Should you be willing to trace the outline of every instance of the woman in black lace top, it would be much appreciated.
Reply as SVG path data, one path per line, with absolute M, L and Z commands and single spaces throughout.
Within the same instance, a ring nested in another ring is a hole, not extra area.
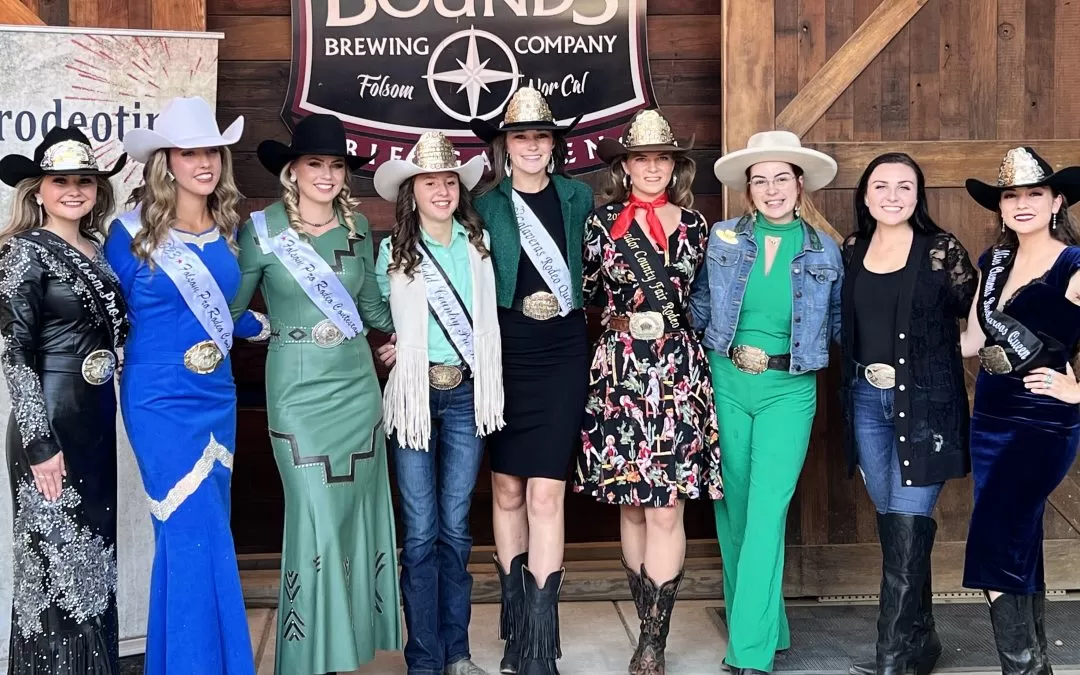
M 934 223 L 927 210 L 923 173 L 907 154 L 888 153 L 873 160 L 862 175 L 855 197 L 857 231 L 844 242 L 845 274 L 842 296 L 843 396 L 845 411 L 845 448 L 850 474 L 857 464 L 876 509 L 883 562 L 875 663 L 852 665 L 851 672 L 858 675 L 880 672 L 929 672 L 941 652 L 932 617 L 930 557 L 937 526 L 931 515 L 945 480 L 963 476 L 969 471 L 967 394 L 959 343 L 959 319 L 966 316 L 976 291 L 976 275 L 964 246 Z

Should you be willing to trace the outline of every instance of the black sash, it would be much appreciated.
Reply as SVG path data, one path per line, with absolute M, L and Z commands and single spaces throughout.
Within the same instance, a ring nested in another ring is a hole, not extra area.
M 1000 298 L 1000 291 L 1006 284 L 1015 260 L 1015 251 L 1007 248 L 996 247 L 991 250 L 982 273 L 982 283 L 977 301 L 979 305 L 977 314 L 988 344 L 1003 349 L 1014 371 L 1022 372 L 1031 368 L 1043 353 L 1045 345 L 1041 338 L 1018 321 L 997 309 Z
M 128 330 L 128 323 L 126 319 L 127 309 L 122 290 L 118 284 L 92 261 L 57 235 L 47 230 L 33 230 L 48 236 L 25 237 L 27 240 L 37 242 L 46 248 L 78 277 L 82 279 L 87 288 L 99 315 L 109 327 L 114 350 L 122 347 Z
M 667 332 L 686 330 L 686 322 L 678 308 L 678 296 L 663 261 L 652 243 L 645 235 L 635 219 L 624 236 L 614 240 L 615 245 L 632 271 L 649 307 L 663 316 Z M 613 225 L 622 209 L 613 209 L 606 212 L 609 228 Z
M 432 254 L 430 250 L 422 240 L 417 241 L 425 256 L 429 259 L 435 269 L 444 280 L 448 288 L 458 302 L 470 327 L 474 326 L 472 318 L 465 303 L 443 268 Z M 462 364 L 467 366 L 470 362 L 454 340 L 449 329 L 444 324 L 437 311 L 429 302 L 429 312 L 441 329 L 443 334 L 456 353 Z

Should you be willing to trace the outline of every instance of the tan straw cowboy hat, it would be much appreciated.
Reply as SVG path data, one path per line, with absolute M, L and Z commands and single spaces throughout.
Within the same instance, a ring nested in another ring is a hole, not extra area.
M 717 160 L 714 165 L 714 172 L 718 180 L 728 188 L 739 191 L 745 190 L 747 185 L 747 170 L 757 163 L 771 161 L 785 162 L 799 167 L 803 173 L 803 187 L 808 192 L 813 192 L 826 186 L 836 177 L 837 165 L 833 158 L 821 152 L 803 147 L 798 136 L 790 131 L 776 130 L 756 133 L 748 141 L 746 148 L 728 153 Z

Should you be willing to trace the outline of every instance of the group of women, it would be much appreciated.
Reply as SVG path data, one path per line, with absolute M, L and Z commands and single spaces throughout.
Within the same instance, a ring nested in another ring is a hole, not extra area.
M 558 124 L 540 93 L 527 87 L 514 93 L 499 124 L 474 119 L 473 132 L 490 146 L 491 172 L 480 157 L 460 164 L 453 145 L 439 132 L 424 133 L 406 159 L 383 162 L 373 176 L 377 195 L 395 205 L 395 223 L 376 254 L 368 225 L 350 194 L 349 173 L 371 160 L 347 154 L 344 129 L 335 116 L 311 115 L 298 124 L 289 145 L 265 140 L 257 156 L 281 184 L 281 199 L 241 223 L 229 147 L 242 136 L 242 118 L 222 132 L 201 98 L 174 98 L 149 129 L 128 132 L 124 150 L 145 168 L 128 210 L 106 227 L 114 203 L 109 181 L 127 158 L 104 170 L 79 129 L 52 129 L 30 158 L 10 154 L 0 162 L 0 179 L 16 189 L 0 256 L 0 333 L 12 407 L 7 446 L 14 503 L 15 583 L 10 673 L 117 674 L 115 413 L 114 374 L 120 381 L 120 405 L 148 497 L 156 535 L 145 672 L 254 673 L 254 665 L 229 522 L 229 484 L 235 449 L 236 405 L 229 355 L 235 337 L 267 343 L 266 388 L 270 439 L 286 497 L 275 672 L 293 674 L 347 672 L 402 643 L 401 604 L 408 636 L 404 649 L 409 674 L 484 675 L 470 655 L 469 508 L 485 446 L 492 470 L 495 564 L 501 584 L 502 674 L 558 675 L 565 485 L 619 509 L 623 563 L 640 622 L 630 675 L 662 675 L 671 617 L 683 576 L 685 499 L 712 500 L 723 563 L 729 670 L 745 675 L 771 672 L 776 653 L 791 646 L 782 593 L 785 519 L 807 451 L 817 398 L 816 372 L 828 367 L 831 342 L 840 343 L 848 462 L 858 468 L 876 508 L 883 562 L 875 663 L 852 665 L 852 673 L 930 673 L 941 651 L 931 608 L 932 511 L 944 481 L 973 471 L 976 485 L 964 584 L 985 591 L 1003 673 L 1047 673 L 1041 519 L 1047 497 L 1071 467 L 1080 437 L 1080 388 L 1071 365 L 1080 343 L 1080 239 L 1067 207 L 1080 198 L 1080 167 L 1055 171 L 1029 147 L 1010 150 L 993 185 L 969 180 L 969 194 L 997 217 L 1000 239 L 973 267 L 963 246 L 929 217 L 922 171 L 907 154 L 885 154 L 867 166 L 855 195 L 856 231 L 838 247 L 809 198 L 836 176 L 836 162 L 784 131 L 764 131 L 714 164 L 716 178 L 746 200 L 746 214 L 711 226 L 693 206 L 694 163 L 659 110 L 644 110 L 596 150 L 610 168 L 599 207 L 589 186 L 566 175 L 568 124 Z M 393 336 L 376 354 L 393 369 L 382 392 L 365 336 L 370 326 Z M 976 355 L 982 364 L 970 421 L 961 357 Z M 390 453 L 402 498 L 400 572 L 388 474 Z M 584 309 L 603 306 L 604 332 L 590 355 Z M 256 289 L 265 300 L 267 316 L 247 309 Z

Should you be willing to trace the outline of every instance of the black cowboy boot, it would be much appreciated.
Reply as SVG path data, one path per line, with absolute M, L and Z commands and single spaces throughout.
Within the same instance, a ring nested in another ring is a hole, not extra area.
M 921 675 L 927 675 L 932 672 L 943 651 L 942 645 L 936 630 L 936 625 L 933 615 L 932 606 L 933 598 L 931 564 L 929 558 L 930 551 L 936 531 L 936 523 L 933 523 L 930 535 L 930 546 L 927 551 L 926 574 L 915 622 L 912 643 L 912 661 L 915 666 L 915 672 Z
M 991 602 L 987 594 L 996 646 L 1003 675 L 1042 675 L 1043 671 L 1040 666 L 1038 637 L 1036 629 L 1034 611 L 1034 596 L 1003 594 Z
M 510 570 L 504 573 L 497 555 L 493 556 L 495 565 L 498 572 L 501 590 L 500 631 L 499 638 L 505 641 L 504 652 L 500 665 L 500 673 L 513 675 L 518 672 L 520 656 L 520 638 L 524 608 L 524 591 L 521 569 L 527 561 L 527 551 L 514 557 L 510 562 Z
M 559 630 L 558 602 L 565 570 L 561 569 L 549 575 L 542 589 L 538 586 L 535 578 L 526 565 L 522 569 L 525 596 L 521 649 L 518 675 L 559 675 L 555 660 L 561 657 L 561 648 Z
M 639 620 L 639 634 L 636 648 L 632 656 L 628 670 L 630 674 L 636 673 L 646 641 L 646 621 L 655 603 L 656 587 L 647 576 L 637 573 L 629 567 L 623 558 L 622 563 L 626 575 L 632 598 L 634 602 Z
M 1045 605 L 1046 601 L 1045 592 L 1038 592 L 1033 599 L 1033 615 L 1036 635 L 1037 639 L 1040 675 L 1052 675 L 1053 671 L 1047 653 L 1047 639 L 1045 631 Z
M 642 565 L 641 576 L 647 588 L 651 588 L 655 602 L 644 622 L 644 629 L 638 643 L 641 654 L 636 670 L 631 671 L 631 675 L 664 675 L 666 666 L 665 657 L 666 643 L 670 628 L 670 621 L 677 595 L 683 576 L 683 570 L 674 578 L 657 587 Z

